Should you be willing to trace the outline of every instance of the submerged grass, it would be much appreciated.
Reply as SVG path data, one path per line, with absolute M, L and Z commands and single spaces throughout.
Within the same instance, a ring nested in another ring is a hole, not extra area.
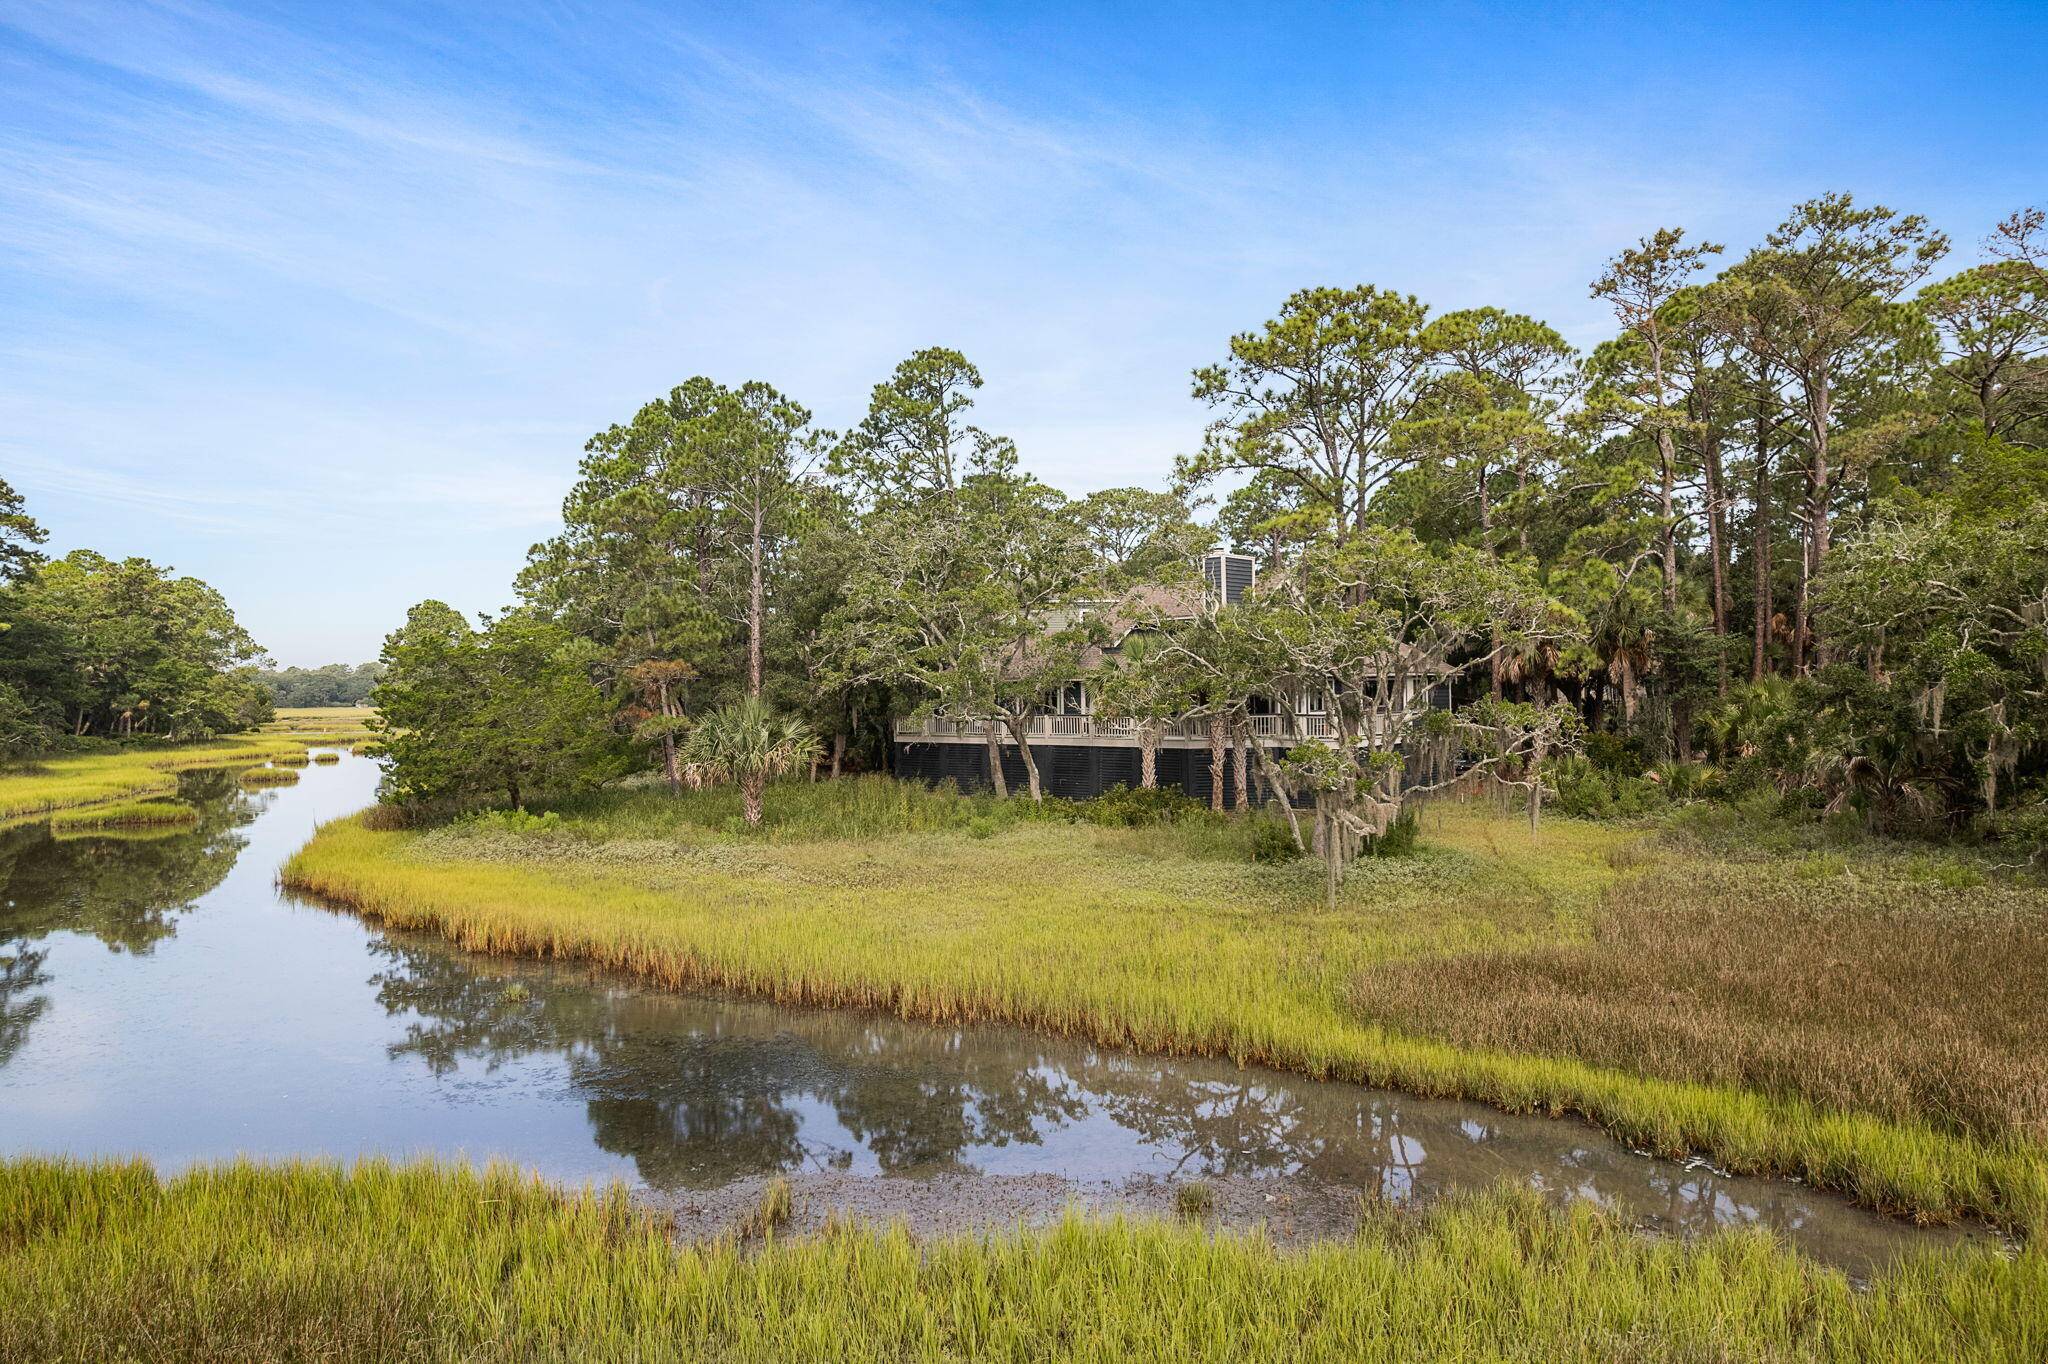
M 0 1167 L 0 1358 L 49 1361 L 269 1359 L 445 1361 L 476 1358 L 686 1360 L 1393 1360 L 2036 1361 L 2048 1354 L 2048 1253 L 1975 1251 L 1910 1258 L 1861 1289 L 1747 1231 L 1689 1244 L 1648 1239 L 1587 1209 L 1558 1213 L 1524 1190 L 1454 1201 L 1423 1215 L 1373 1214 L 1354 1241 L 1283 1254 L 1258 1235 L 1217 1234 L 1173 1222 L 1068 1218 L 1048 1230 L 917 1244 L 904 1231 L 838 1226 L 816 1237 L 679 1246 L 622 1192 L 563 1194 L 505 1169 L 227 1165 L 162 1180 L 145 1164 L 81 1165 L 28 1160 Z
M 247 735 L 186 744 L 137 744 L 108 751 L 47 756 L 0 769 L 0 820 L 37 815 L 56 809 L 174 793 L 179 772 L 206 768 L 251 766 L 304 750 L 300 740 L 272 735 Z
M 731 832 L 722 820 L 656 793 L 564 806 L 554 817 L 480 821 L 428 833 L 374 832 L 355 820 L 329 825 L 285 867 L 288 884 L 410 928 L 434 930 L 470 949 L 581 959 L 642 974 L 670 988 L 722 987 L 794 1004 L 869 1006 L 917 1020 L 1014 1023 L 1138 1050 L 1215 1055 L 1432 1096 L 1473 1098 L 1510 1111 L 1584 1116 L 1631 1145 L 1675 1156 L 1699 1151 L 1740 1172 L 1799 1176 L 1884 1210 L 1936 1221 L 1976 1214 L 2029 1234 L 2048 1228 L 2048 1150 L 2022 1136 L 1959 1130 L 1941 1114 L 1856 1112 L 1806 1092 L 1762 1092 L 1720 1079 L 1646 1074 L 1621 1059 L 1518 1053 L 1397 1030 L 1359 1012 L 1359 982 L 1402 960 L 1516 951 L 1588 940 L 1620 864 L 1668 857 L 1629 831 L 1558 821 L 1533 840 L 1521 823 L 1442 806 L 1425 821 L 1426 846 L 1413 857 L 1360 863 L 1336 911 L 1323 908 L 1313 865 L 1264 866 L 1180 855 L 1171 831 L 1017 821 L 985 838 L 947 827 L 888 833 L 878 814 L 848 816 L 848 826 L 883 830 L 866 837 L 796 836 L 788 823 L 758 839 Z M 797 808 L 794 787 L 771 791 L 769 810 Z
M 60 833 L 91 828 L 134 828 L 189 825 L 198 822 L 198 813 L 193 807 L 176 801 L 160 800 L 122 802 L 56 811 L 50 817 L 52 831 Z

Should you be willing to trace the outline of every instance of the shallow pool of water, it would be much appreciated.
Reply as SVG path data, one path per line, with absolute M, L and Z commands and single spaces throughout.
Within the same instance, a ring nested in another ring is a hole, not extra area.
M 920 1179 L 971 1202 L 978 1178 L 1042 1176 L 1098 1185 L 1133 1179 L 1271 1179 L 1274 1190 L 1355 1189 L 1403 1202 L 1510 1179 L 1617 1209 L 1648 1226 L 1683 1232 L 1746 1224 L 1768 1225 L 1814 1256 L 1857 1269 L 1952 1235 L 1914 1229 L 1796 1184 L 1739 1178 L 1627 1151 L 1588 1127 L 1210 1062 L 1139 1057 L 1002 1028 L 936 1028 L 863 1013 L 781 1009 L 748 1001 L 670 994 L 585 969 L 477 956 L 283 896 L 275 870 L 318 824 L 370 802 L 378 774 L 370 760 L 345 755 L 337 765 L 305 768 L 300 785 L 250 794 L 216 773 L 187 782 L 205 817 L 198 830 L 159 837 L 52 837 L 43 825 L 0 831 L 0 1152 L 150 1156 L 165 1168 L 238 1156 L 434 1155 L 505 1158 L 566 1181 L 621 1179 L 668 1199 L 780 1173 Z

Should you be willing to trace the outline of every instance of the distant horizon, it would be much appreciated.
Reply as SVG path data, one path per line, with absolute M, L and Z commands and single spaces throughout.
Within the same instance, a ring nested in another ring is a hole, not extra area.
M 0 15 L 0 469 L 62 552 L 81 547 L 168 564 L 217 586 L 279 668 L 365 663 L 412 603 L 432 596 L 469 613 L 505 605 L 528 545 L 550 534 L 586 438 L 693 374 L 773 383 L 843 430 L 898 359 L 927 344 L 960 348 L 985 374 L 976 420 L 1017 440 L 1025 467 L 1069 493 L 1162 481 L 1205 423 L 1188 377 L 1303 286 L 1366 283 L 1417 294 L 1436 311 L 1491 304 L 1545 319 L 1581 348 L 1612 334 L 1611 314 L 1587 290 L 1608 256 L 1664 225 L 1746 251 L 1798 201 L 1834 189 L 1925 216 L 1956 242 L 1943 273 L 1968 265 L 1998 218 L 2048 197 L 2048 131 L 2035 108 L 2048 66 L 2048 12 L 2022 5 L 1526 11 L 1512 6 L 1289 8 L 1281 18 L 1226 9 L 821 6 L 677 18 L 629 5 L 511 18 L 487 8 L 19 4 Z

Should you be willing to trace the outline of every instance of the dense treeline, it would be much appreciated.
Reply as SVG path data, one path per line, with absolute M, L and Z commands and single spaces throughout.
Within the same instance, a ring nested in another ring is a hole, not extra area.
M 394 745 L 393 795 L 423 801 L 602 779 L 641 745 L 672 781 L 886 758 L 885 725 L 896 714 L 938 715 L 983 727 L 997 786 L 1010 747 L 1039 795 L 1030 718 L 1118 616 L 1153 626 L 1098 683 L 1098 712 L 1127 720 L 1148 754 L 1167 723 L 1204 722 L 1218 792 L 1257 762 L 1301 845 L 1322 850 L 1332 869 L 1390 824 L 1413 789 L 1475 765 L 1537 809 L 1547 792 L 1586 808 L 1676 789 L 1758 793 L 1818 810 L 1851 810 L 1886 830 L 2041 835 L 2048 675 L 2048 234 L 2036 209 L 1999 223 L 1976 263 L 1944 276 L 1951 243 L 1918 217 L 1831 194 L 1802 204 L 1745 255 L 1661 229 L 1614 256 L 1590 284 L 1615 313 L 1614 336 L 1582 356 L 1543 322 L 1488 306 L 1435 315 L 1417 298 L 1369 286 L 1305 289 L 1193 376 L 1209 424 L 1167 489 L 1122 488 L 1071 499 L 1025 472 L 1013 443 L 972 423 L 979 372 L 957 351 L 921 350 L 876 387 L 860 424 L 835 434 L 770 386 L 694 379 L 590 440 L 559 536 L 533 549 L 515 608 L 474 628 L 430 602 L 386 643 L 383 700 L 415 717 Z M 1167 609 L 1212 539 L 1259 556 L 1261 585 L 1240 605 Z M 1327 715 L 1333 740 L 1276 755 L 1245 741 L 1254 703 Z M 1415 715 L 1401 701 L 1417 685 L 1450 683 L 1452 707 Z
M 270 719 L 272 703 L 252 671 L 261 651 L 214 588 L 139 558 L 113 560 L 86 549 L 49 561 L 36 548 L 46 537 L 13 488 L 0 480 L 0 757 L 32 753 L 66 741 L 141 736 L 189 740 L 248 728 Z
M 382 664 L 372 662 L 357 665 L 331 664 L 315 668 L 259 669 L 254 676 L 276 706 L 286 708 L 327 707 L 348 707 L 364 705 L 383 671 Z

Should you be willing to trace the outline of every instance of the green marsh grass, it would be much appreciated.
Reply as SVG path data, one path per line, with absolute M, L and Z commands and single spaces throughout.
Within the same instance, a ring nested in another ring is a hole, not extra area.
M 340 758 L 340 752 L 332 750 L 324 750 L 311 754 L 311 761 L 316 764 L 325 765 L 330 765 L 338 763 Z
M 287 786 L 297 784 L 302 778 L 294 766 L 282 765 L 251 768 L 240 773 L 238 777 L 239 784 L 246 788 L 266 788 Z
M 816 1236 L 679 1245 L 621 1190 L 565 1194 L 504 1168 L 364 1165 L 213 1166 L 165 1180 L 143 1163 L 84 1165 L 24 1159 L 0 1169 L 0 1358 L 43 1361 L 272 1359 L 337 1361 L 578 1360 L 1097 1361 L 1688 1360 L 1705 1361 L 2037 1361 L 2048 1355 L 2048 1253 L 1975 1250 L 1911 1258 L 1860 1288 L 1748 1231 L 1687 1243 L 1651 1239 L 1585 1208 L 1556 1213 L 1525 1191 L 1454 1200 L 1425 1214 L 1374 1213 L 1354 1240 L 1283 1253 L 1258 1234 L 1213 1234 L 1192 1224 L 1069 1217 L 1049 1229 L 917 1243 L 904 1232 L 839 1224 Z
M 730 989 L 790 1004 L 873 1008 L 916 1020 L 1016 1024 L 1140 1051 L 1225 1056 L 1306 1074 L 1591 1121 L 1631 1146 L 1673 1155 L 1700 1152 L 1739 1172 L 1803 1178 L 1885 1211 L 1936 1221 L 1981 1214 L 2023 1234 L 2048 1228 L 2048 1150 L 2026 1138 L 1959 1131 L 1936 1114 L 1902 1116 L 1840 1108 L 1813 1096 L 1636 1072 L 1626 1065 L 1470 1046 L 1377 1023 L 1358 1009 L 1358 982 L 1390 963 L 1585 941 L 1620 863 L 1664 858 L 1634 831 L 1556 820 L 1534 841 L 1522 823 L 1464 807 L 1433 809 L 1413 857 L 1360 862 L 1336 911 L 1323 908 L 1314 866 L 1189 856 L 1179 828 L 1097 828 L 1002 812 L 1002 828 L 982 839 L 960 826 L 986 810 L 930 810 L 884 781 L 843 793 L 844 811 L 800 784 L 769 791 L 770 828 L 756 838 L 730 832 L 709 795 L 676 802 L 659 791 L 568 804 L 519 828 L 488 818 L 430 832 L 372 831 L 356 819 L 329 825 L 285 866 L 287 884 L 404 927 L 436 931 L 469 949 L 574 959 L 637 973 L 665 987 Z
M 162 800 L 143 800 L 59 810 L 51 814 L 49 822 L 53 831 L 60 833 L 86 829 L 143 828 L 192 825 L 198 822 L 198 812 L 192 807 L 176 801 Z
M 56 809 L 174 793 L 179 771 L 253 766 L 304 749 L 297 740 L 275 736 L 249 735 L 184 744 L 136 744 L 102 752 L 53 755 L 17 763 L 0 770 L 0 821 L 35 816 Z

